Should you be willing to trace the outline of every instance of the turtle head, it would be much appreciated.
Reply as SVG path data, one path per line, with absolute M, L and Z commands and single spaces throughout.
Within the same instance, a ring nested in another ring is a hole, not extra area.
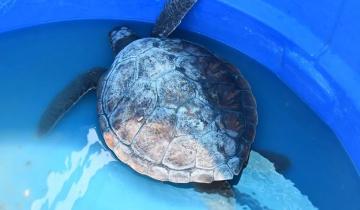
M 129 28 L 125 26 L 120 26 L 122 27 L 117 27 L 111 30 L 109 34 L 110 42 L 111 42 L 111 46 L 115 55 L 123 49 L 127 45 L 135 40 L 139 39 L 139 37 L 132 32 Z

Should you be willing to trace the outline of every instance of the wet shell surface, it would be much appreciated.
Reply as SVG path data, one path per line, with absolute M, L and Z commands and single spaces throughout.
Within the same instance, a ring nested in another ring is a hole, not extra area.
M 238 69 L 218 58 L 202 47 L 183 40 L 172 39 L 145 38 L 133 42 L 123 49 L 116 57 L 111 69 L 101 80 L 98 89 L 98 108 L 100 125 L 106 144 L 120 160 L 138 172 L 158 180 L 179 183 L 195 182 L 208 183 L 219 180 L 229 180 L 240 174 L 248 159 L 251 144 L 254 138 L 257 121 L 256 103 L 248 83 Z

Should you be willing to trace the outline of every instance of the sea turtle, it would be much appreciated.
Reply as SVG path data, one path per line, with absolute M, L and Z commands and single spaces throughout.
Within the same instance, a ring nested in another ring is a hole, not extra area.
M 116 56 L 110 69 L 95 68 L 80 76 L 68 85 L 51 103 L 41 118 L 38 132 L 43 135 L 48 132 L 68 109 L 90 90 L 97 88 L 98 101 L 97 105 L 100 128 L 107 145 L 119 159 L 136 171 L 157 180 L 179 183 L 204 183 L 199 185 L 201 189 L 209 192 L 214 191 L 227 195 L 232 194 L 231 185 L 238 182 L 242 171 L 247 164 L 258 121 L 256 103 L 249 84 L 237 68 L 214 55 L 206 49 L 196 44 L 180 39 L 167 38 L 169 34 L 178 26 L 185 15 L 197 0 L 170 0 L 160 15 L 153 30 L 153 37 L 140 38 L 127 27 L 117 27 L 109 33 L 113 51 Z

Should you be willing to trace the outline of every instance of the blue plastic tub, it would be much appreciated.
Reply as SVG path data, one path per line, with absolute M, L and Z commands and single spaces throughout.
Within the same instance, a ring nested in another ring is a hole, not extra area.
M 207 36 L 235 48 L 266 66 L 295 92 L 335 131 L 358 171 L 360 171 L 360 50 L 360 24 L 353 24 L 360 19 L 360 2 L 355 0 L 325 0 L 311 1 L 295 0 L 291 1 L 279 0 L 257 0 L 247 1 L 225 0 L 200 0 L 194 9 L 185 20 L 181 28 Z M 0 4 L 0 33 L 26 27 L 52 22 L 85 19 L 100 19 L 131 20 L 152 23 L 161 10 L 164 0 L 109 0 L 105 1 L 87 0 L 40 1 L 30 0 L 2 0 Z

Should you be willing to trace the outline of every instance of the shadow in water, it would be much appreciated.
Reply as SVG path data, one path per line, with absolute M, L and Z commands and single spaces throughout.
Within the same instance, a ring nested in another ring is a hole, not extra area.
M 267 207 L 262 205 L 261 204 L 258 200 L 250 195 L 249 195 L 245 193 L 241 193 L 238 189 L 234 189 L 236 202 L 239 206 L 247 206 L 252 210 L 269 210 L 271 209 Z

